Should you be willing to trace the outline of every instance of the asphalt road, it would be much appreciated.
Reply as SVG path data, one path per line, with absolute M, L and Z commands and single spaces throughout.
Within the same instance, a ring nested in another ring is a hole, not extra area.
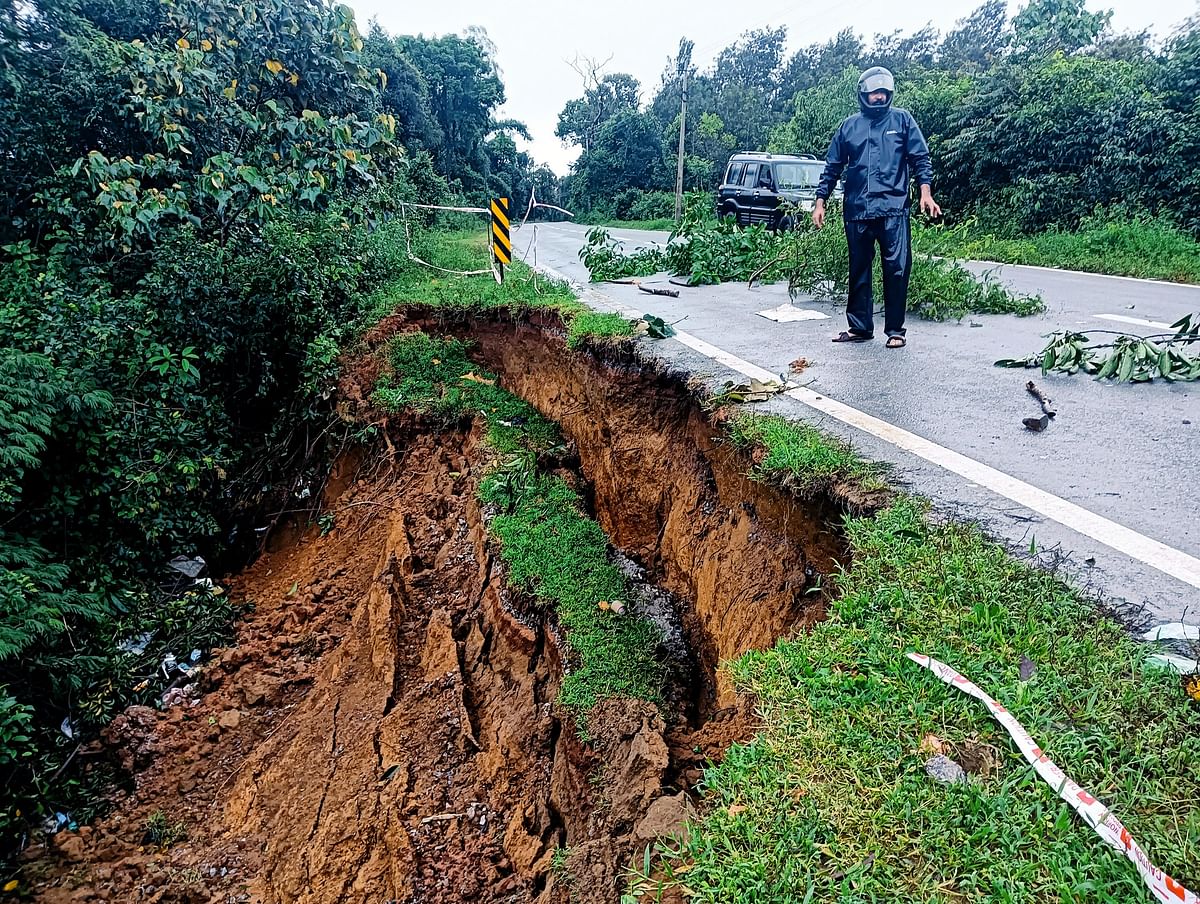
M 820 425 L 851 440 L 869 457 L 891 461 L 899 478 L 953 516 L 974 520 L 1015 550 L 1034 549 L 1056 562 L 1074 582 L 1137 622 L 1200 620 L 1200 384 L 1105 385 L 1084 376 L 1069 377 L 993 367 L 995 359 L 1023 357 L 1042 348 L 1045 335 L 1057 329 L 1117 329 L 1148 335 L 1200 307 L 1200 288 L 1028 267 L 968 264 L 975 272 L 989 271 L 1016 290 L 1041 293 L 1048 311 L 1039 317 L 972 316 L 957 324 L 909 320 L 908 348 L 889 351 L 881 341 L 849 345 L 831 345 L 830 337 L 846 326 L 842 307 L 796 298 L 796 305 L 828 316 L 822 319 L 777 324 L 756 314 L 789 301 L 786 287 L 737 284 L 680 289 L 679 299 L 648 296 L 633 286 L 608 284 L 587 287 L 588 274 L 577 258 L 587 228 L 570 224 L 544 224 L 537 227 L 537 263 L 581 285 L 583 298 L 597 307 L 656 313 L 696 340 L 660 342 L 659 354 L 718 381 L 735 377 L 725 365 L 780 374 L 799 356 L 810 360 L 795 398 L 777 397 L 770 408 Z M 1060 413 L 1043 434 L 1025 431 L 1021 419 L 1041 412 L 1023 387 L 1032 377 L 1055 402 Z M 667 239 L 666 234 L 617 229 L 611 233 L 633 246 Z M 528 226 L 513 242 L 524 253 L 533 236 Z M 666 274 L 644 282 L 666 284 Z

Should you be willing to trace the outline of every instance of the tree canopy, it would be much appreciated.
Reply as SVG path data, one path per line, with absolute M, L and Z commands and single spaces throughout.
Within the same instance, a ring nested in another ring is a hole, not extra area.
M 823 154 L 839 121 L 857 109 L 855 88 L 858 72 L 870 65 L 886 65 L 897 74 L 897 104 L 912 110 L 930 143 L 935 165 L 935 187 L 952 222 L 976 217 L 1004 233 L 1073 227 L 1098 210 L 1158 215 L 1200 235 L 1200 195 L 1194 165 L 1200 128 L 1200 24 L 1194 21 L 1160 44 L 1145 34 L 1117 34 L 1111 28 L 1111 12 L 1088 10 L 1081 0 L 1031 0 L 1009 17 L 1005 0 L 988 0 L 943 35 L 928 25 L 910 34 L 879 34 L 868 40 L 848 29 L 830 40 L 788 51 L 785 27 L 746 32 L 723 49 L 705 71 L 692 71 L 691 42 L 684 39 L 652 96 L 638 107 L 636 90 L 624 93 L 623 110 L 653 118 L 657 128 L 640 130 L 648 143 L 652 131 L 661 146 L 662 165 L 627 178 L 626 161 L 646 156 L 633 149 L 593 151 L 611 106 L 589 119 L 590 133 L 566 125 L 585 110 L 596 111 L 590 95 L 568 103 L 560 120 L 559 136 L 583 149 L 570 180 L 571 201 L 582 210 L 610 207 L 623 189 L 672 190 L 682 73 L 691 73 L 686 141 L 686 189 L 713 190 L 733 149 Z M 632 83 L 631 76 L 600 74 L 595 81 Z

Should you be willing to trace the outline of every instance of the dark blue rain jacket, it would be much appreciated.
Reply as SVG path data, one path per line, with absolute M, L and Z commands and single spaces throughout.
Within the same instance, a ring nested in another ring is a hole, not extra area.
M 910 172 L 914 173 L 918 184 L 932 184 L 932 168 L 927 144 L 913 116 L 904 109 L 890 108 L 875 118 L 859 113 L 846 118 L 834 135 L 827 156 L 826 165 L 816 192 L 817 198 L 828 199 L 839 178 L 845 173 L 843 208 L 844 219 L 851 221 L 907 215 L 910 207 Z

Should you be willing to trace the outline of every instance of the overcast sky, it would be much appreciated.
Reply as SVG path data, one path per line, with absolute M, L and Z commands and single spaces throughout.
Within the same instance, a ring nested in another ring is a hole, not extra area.
M 575 4 L 552 0 L 528 0 L 504 3 L 493 0 L 449 0 L 404 4 L 391 0 L 349 0 L 363 29 L 375 17 L 391 34 L 460 34 L 469 26 L 482 26 L 495 44 L 508 99 L 499 117 L 520 119 L 529 126 L 534 141 L 525 149 L 563 175 L 578 151 L 564 147 L 554 134 L 558 113 L 567 101 L 582 94 L 581 81 L 568 62 L 578 56 L 610 61 L 604 71 L 630 73 L 642 83 L 644 101 L 652 97 L 665 63 L 684 35 L 697 43 L 693 61 L 703 70 L 728 43 L 747 30 L 787 25 L 790 50 L 831 37 L 847 26 L 867 37 L 900 29 L 910 33 L 929 22 L 943 32 L 980 5 L 984 0 L 925 0 L 921 2 L 862 3 L 815 0 L 803 4 L 775 1 L 718 3 L 711 0 L 613 0 Z M 1112 9 L 1117 31 L 1148 29 L 1161 39 L 1200 8 L 1196 0 L 1088 0 L 1089 9 Z M 1010 0 L 1010 14 L 1022 3 Z

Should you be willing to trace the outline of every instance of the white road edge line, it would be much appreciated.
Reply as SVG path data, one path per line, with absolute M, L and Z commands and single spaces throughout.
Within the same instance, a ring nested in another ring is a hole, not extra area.
M 1131 324 L 1163 329 L 1171 329 L 1171 324 L 1131 317 L 1125 315 L 1111 314 L 1096 314 L 1092 316 L 1097 319 Z
M 809 407 L 960 476 L 1045 517 L 1200 590 L 1200 560 L 1012 476 L 852 407 L 806 388 L 789 389 L 785 394 Z M 713 360 L 752 379 L 777 381 L 779 376 L 678 329 L 672 338 Z M 625 305 L 589 287 L 581 286 L 553 268 L 540 266 L 548 275 L 573 285 L 583 299 L 591 298 L 597 304 L 632 318 L 640 318 L 644 312 Z

